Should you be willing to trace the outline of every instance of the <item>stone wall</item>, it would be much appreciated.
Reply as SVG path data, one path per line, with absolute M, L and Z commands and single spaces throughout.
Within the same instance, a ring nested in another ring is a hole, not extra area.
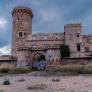
M 92 62 L 92 57 L 81 57 L 79 58 L 62 58 L 61 60 L 61 64 L 65 65 L 68 64 L 91 64 Z

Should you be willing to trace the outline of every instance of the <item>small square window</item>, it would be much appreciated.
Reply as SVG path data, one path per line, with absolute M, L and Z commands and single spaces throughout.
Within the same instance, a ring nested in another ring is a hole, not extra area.
M 78 33 L 77 36 L 78 37 L 81 35 Z
M 89 47 L 85 47 L 85 52 L 89 52 Z

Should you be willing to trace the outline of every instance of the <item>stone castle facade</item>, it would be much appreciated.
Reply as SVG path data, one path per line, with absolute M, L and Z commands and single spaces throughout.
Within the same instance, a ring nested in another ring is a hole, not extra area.
M 92 47 L 92 36 L 87 35 L 83 35 L 82 32 L 82 24 L 80 23 L 70 24 L 66 24 L 64 27 L 64 32 L 56 33 L 42 33 L 32 34 L 32 20 L 33 14 L 31 9 L 26 7 L 15 7 L 13 11 L 12 12 L 13 23 L 12 40 L 12 49 L 11 54 L 12 56 L 17 58 L 18 62 L 18 65 L 28 65 L 28 64 L 32 65 L 32 63 L 36 57 L 40 55 L 44 55 L 47 62 L 48 61 L 56 61 L 56 62 L 60 61 L 60 45 L 65 43 L 65 44 L 69 45 L 70 49 L 71 52 L 70 57 L 86 57 L 91 55 Z

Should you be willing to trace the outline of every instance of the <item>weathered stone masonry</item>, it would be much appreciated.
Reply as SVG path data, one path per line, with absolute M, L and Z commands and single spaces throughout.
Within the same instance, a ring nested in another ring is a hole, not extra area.
M 86 57 L 90 55 L 91 55 L 92 51 L 92 36 L 87 35 L 83 35 L 82 32 L 82 25 L 81 23 L 69 24 L 65 25 L 64 28 L 64 32 L 56 33 L 42 33 L 32 34 L 32 20 L 33 14 L 31 9 L 26 7 L 15 7 L 12 12 L 13 23 L 12 40 L 12 56 L 16 57 L 18 61 L 18 65 L 21 66 L 21 65 L 25 66 L 29 64 L 32 65 L 34 55 L 38 53 L 42 53 L 46 57 L 46 61 L 57 61 L 57 63 L 60 59 L 60 51 L 59 49 L 61 44 L 65 44 L 69 45 L 71 53 L 71 57 Z

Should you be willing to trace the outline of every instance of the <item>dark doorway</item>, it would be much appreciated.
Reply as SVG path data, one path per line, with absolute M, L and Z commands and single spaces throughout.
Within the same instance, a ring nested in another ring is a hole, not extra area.
M 81 49 L 80 44 L 77 44 L 77 51 L 81 51 Z
M 41 53 L 36 53 L 33 58 L 33 61 L 32 68 L 36 70 L 44 70 L 46 65 L 45 55 L 44 55 Z

